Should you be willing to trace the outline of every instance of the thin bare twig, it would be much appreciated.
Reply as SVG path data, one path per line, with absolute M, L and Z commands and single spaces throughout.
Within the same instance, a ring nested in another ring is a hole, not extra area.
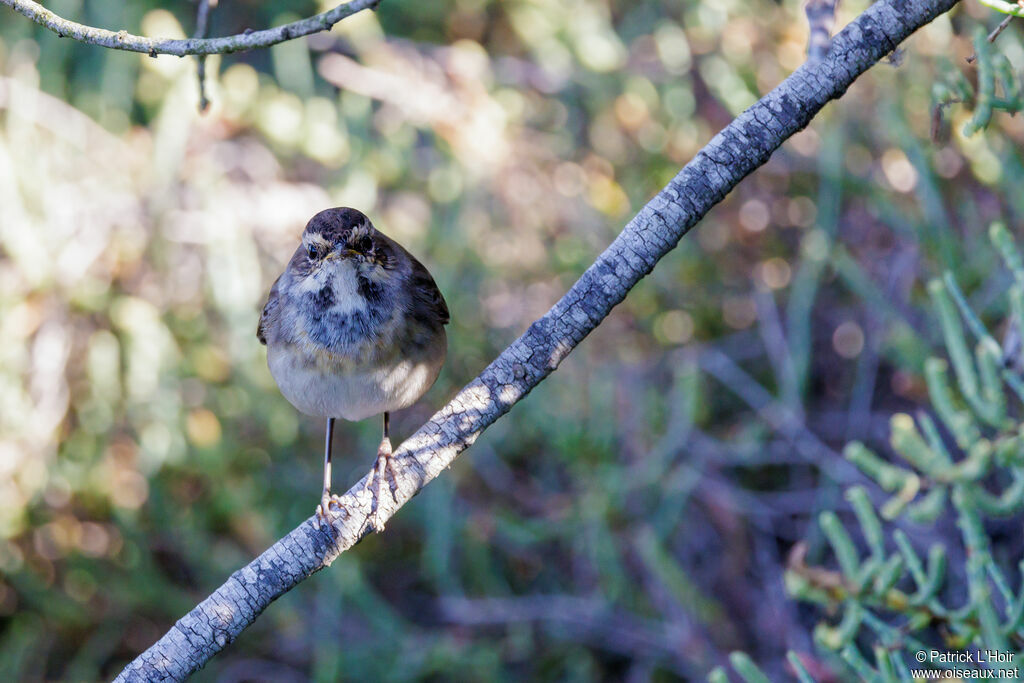
M 1001 22 L 987 37 L 988 42 L 993 43 L 1011 22 L 1015 16 L 1012 15 L 1007 15 Z
M 193 37 L 197 39 L 205 38 L 208 30 L 208 19 L 211 6 L 210 0 L 198 0 L 196 22 L 196 28 Z M 199 93 L 199 112 L 204 112 L 209 106 L 205 85 L 206 65 L 206 59 L 207 55 L 197 55 L 197 74 Z M 216 6 L 216 0 L 213 1 L 213 6 Z
M 993 43 L 998 37 L 1009 25 L 1016 15 L 1009 14 L 1005 17 L 995 29 L 988 34 L 986 42 Z M 967 63 L 972 64 L 977 58 L 977 54 L 972 54 L 965 59 Z
M 4 4 L 62 37 L 68 37 L 81 42 L 108 48 L 143 53 L 153 56 L 164 54 L 179 56 L 194 55 L 226 54 L 267 47 L 293 39 L 331 29 L 338 22 L 362 10 L 375 8 L 381 0 L 353 0 L 322 13 L 274 28 L 215 38 L 196 38 L 182 39 L 152 38 L 134 35 L 122 30 L 116 32 L 89 26 L 64 19 L 33 0 L 0 0 Z

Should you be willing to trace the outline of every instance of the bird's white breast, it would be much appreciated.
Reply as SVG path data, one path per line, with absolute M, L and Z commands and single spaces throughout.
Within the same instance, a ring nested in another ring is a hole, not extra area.
M 283 395 L 299 410 L 310 415 L 358 420 L 407 407 L 416 401 L 436 380 L 446 355 L 446 336 L 442 326 L 425 326 L 417 317 L 409 315 L 400 290 L 367 299 L 374 293 L 361 291 L 359 276 L 350 261 L 333 261 L 303 277 L 283 284 L 282 299 L 276 310 L 275 332 L 267 335 L 268 366 Z
M 283 395 L 299 410 L 307 414 L 324 417 L 339 417 L 353 421 L 404 408 L 414 403 L 436 380 L 446 354 L 446 339 L 443 328 L 434 342 L 420 352 L 404 357 L 366 363 L 347 362 L 325 363 L 322 354 L 309 353 L 293 345 L 268 345 L 268 365 Z

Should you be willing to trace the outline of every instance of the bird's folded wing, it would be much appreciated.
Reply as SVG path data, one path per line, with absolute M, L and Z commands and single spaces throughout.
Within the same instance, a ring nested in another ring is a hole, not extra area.
M 278 286 L 281 279 L 280 276 L 274 283 L 269 294 L 268 299 L 263 308 L 257 328 L 257 337 L 261 344 L 266 345 L 267 341 L 266 334 L 272 322 L 273 318 L 276 314 L 279 303 L 279 297 Z
M 442 326 L 448 324 L 450 319 L 449 311 L 443 296 L 429 272 L 416 258 L 409 255 L 412 263 L 411 274 L 411 285 L 413 300 L 413 313 L 416 317 L 439 322 Z

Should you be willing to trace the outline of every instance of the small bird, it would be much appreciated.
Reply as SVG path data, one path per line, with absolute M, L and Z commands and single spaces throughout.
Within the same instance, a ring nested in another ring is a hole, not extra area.
M 268 368 L 286 399 L 302 413 L 327 418 L 323 491 L 316 515 L 326 521 L 331 503 L 339 500 L 330 494 L 332 438 L 335 418 L 357 421 L 383 412 L 383 434 L 371 482 L 376 481 L 375 509 L 379 511 L 382 479 L 387 477 L 392 497 L 396 487 L 389 433 L 389 413 L 412 405 L 433 385 L 445 360 L 447 348 L 445 326 L 450 320 L 445 300 L 427 269 L 403 247 L 379 231 L 364 214 L 353 208 L 338 207 L 319 212 L 306 224 L 300 245 L 272 287 L 257 327 L 257 339 L 267 347 Z

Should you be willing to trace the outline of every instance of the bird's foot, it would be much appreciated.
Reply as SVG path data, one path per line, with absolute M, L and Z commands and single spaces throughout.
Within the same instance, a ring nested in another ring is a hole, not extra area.
M 380 532 L 384 531 L 383 486 L 386 482 L 392 500 L 397 504 L 398 500 L 396 493 L 397 489 L 396 473 L 394 467 L 390 440 L 385 437 L 380 444 L 372 475 L 366 484 L 367 488 L 372 488 L 371 492 L 373 497 L 373 510 L 370 521 L 375 531 Z
M 331 516 L 342 510 L 341 499 L 336 495 L 332 495 L 328 489 L 324 489 L 321 500 L 316 509 L 315 516 L 318 529 L 331 526 Z

